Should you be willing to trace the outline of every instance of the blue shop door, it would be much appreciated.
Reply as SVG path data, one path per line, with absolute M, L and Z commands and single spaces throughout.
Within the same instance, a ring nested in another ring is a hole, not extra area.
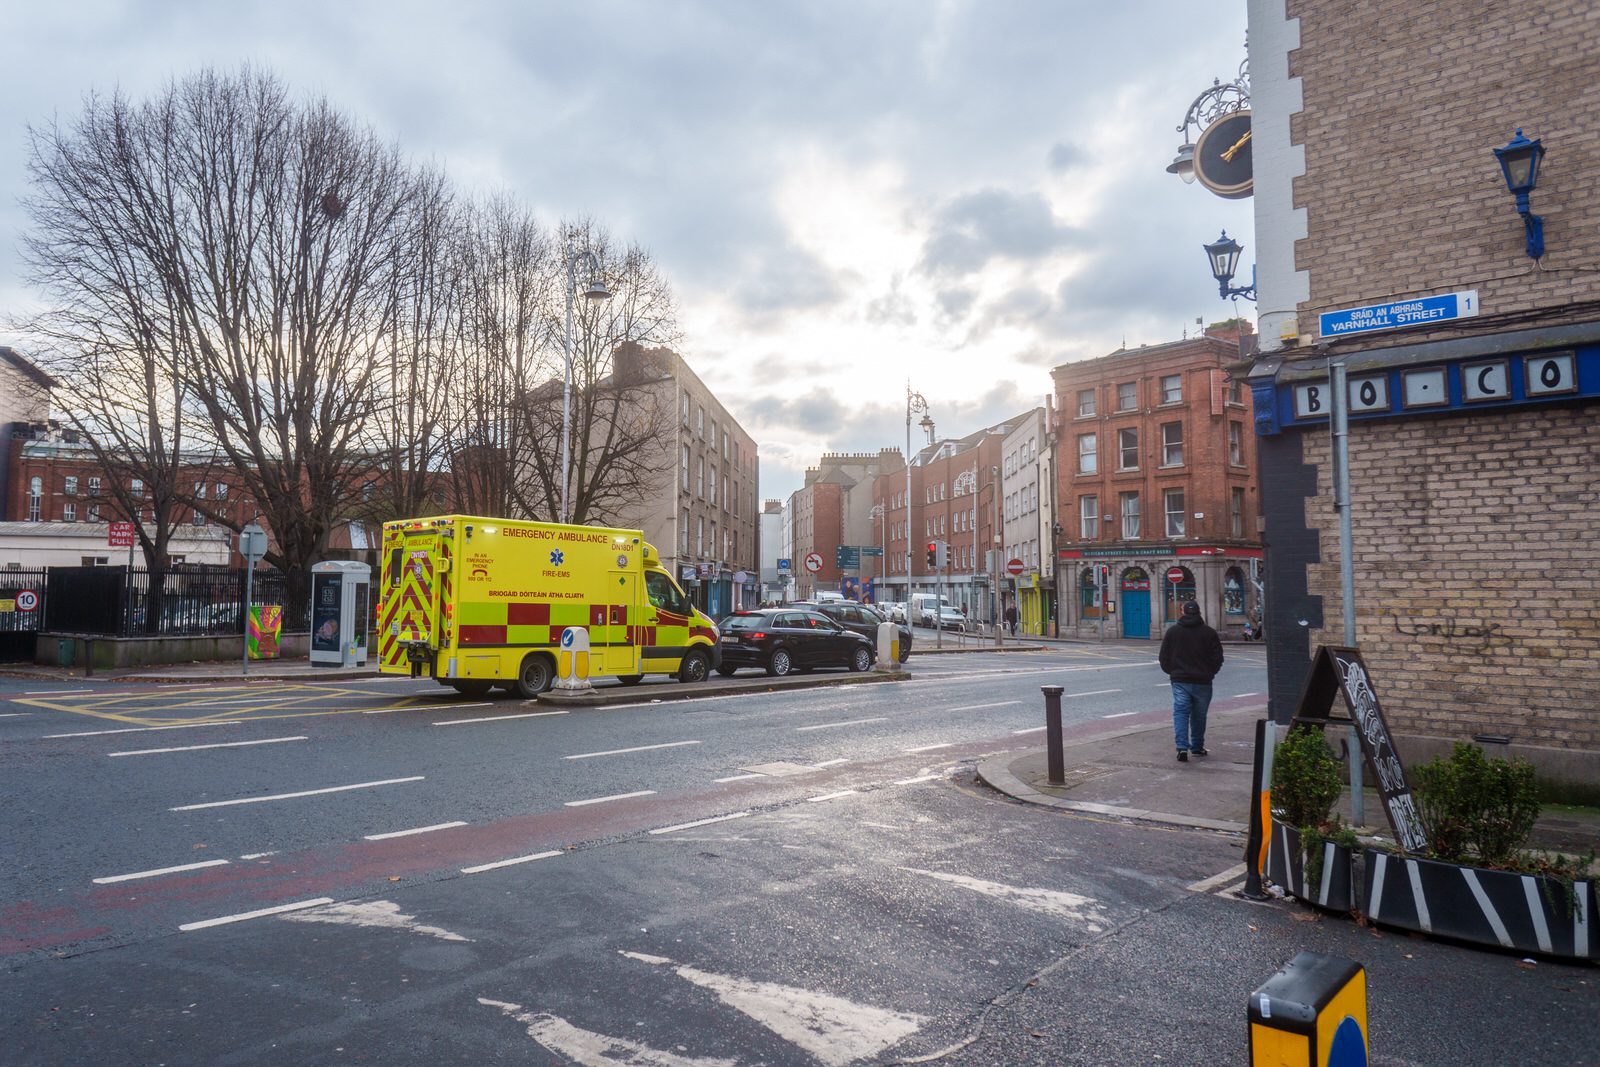
M 1136 590 L 1124 588 L 1122 592 L 1122 637 L 1127 638 L 1150 639 L 1150 592 L 1148 588 Z

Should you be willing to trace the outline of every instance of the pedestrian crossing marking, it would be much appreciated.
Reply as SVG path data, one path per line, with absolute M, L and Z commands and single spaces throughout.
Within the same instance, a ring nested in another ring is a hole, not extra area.
M 635 1041 L 605 1035 L 582 1029 L 553 1014 L 522 1011 L 521 1005 L 479 997 L 478 1003 L 500 1009 L 505 1015 L 526 1026 L 528 1035 L 551 1052 L 564 1056 L 586 1067 L 718 1067 L 737 1067 L 734 1059 L 692 1057 L 654 1049 Z
M 1101 933 L 1102 906 L 1093 898 L 1063 891 L 1029 887 L 1017 887 L 970 877 L 909 867 L 899 867 L 900 870 L 929 877 L 998 899 L 1008 900 L 1025 909 L 1075 922 L 1085 922 L 1088 932 Z

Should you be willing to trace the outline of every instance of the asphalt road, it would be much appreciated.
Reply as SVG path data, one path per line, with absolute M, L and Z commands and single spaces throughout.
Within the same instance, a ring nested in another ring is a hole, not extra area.
M 0 1043 L 6 1063 L 554 1063 L 675 1065 L 897 1062 L 928 1056 L 959 1063 L 1239 1062 L 1245 994 L 1303 946 L 1371 952 L 1378 941 L 1347 922 L 1301 923 L 1293 907 L 1262 908 L 1187 888 L 1238 863 L 1240 842 L 1227 835 L 1123 825 L 1015 805 L 971 783 L 977 756 L 1039 742 L 1042 684 L 1063 684 L 1068 722 L 1165 709 L 1168 694 L 1146 648 L 1118 647 L 913 658 L 911 681 L 746 695 L 651 703 L 677 683 L 646 683 L 627 704 L 562 713 L 510 701 L 480 703 L 410 680 L 184 688 L 0 683 L 0 855 Z M 1493 993 L 1499 1011 L 1525 1012 L 1517 1062 L 1579 1063 L 1595 1048 L 1596 974 L 1389 937 L 1368 968 L 1395 996 L 1373 1008 L 1404 1055 L 1377 1063 L 1476 1062 L 1505 1035 L 1486 1019 L 1459 1019 L 1468 990 Z M 1259 650 L 1232 648 L 1217 700 L 1252 702 L 1264 684 Z

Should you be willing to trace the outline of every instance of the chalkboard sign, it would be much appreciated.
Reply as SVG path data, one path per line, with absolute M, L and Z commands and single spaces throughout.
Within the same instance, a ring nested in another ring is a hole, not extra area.
M 1408 784 L 1366 665 L 1357 649 L 1337 646 L 1322 646 L 1316 651 L 1295 719 L 1308 721 L 1327 720 L 1336 693 L 1342 695 L 1368 766 L 1372 772 L 1382 798 L 1385 812 L 1401 847 L 1408 852 L 1425 852 L 1429 845 L 1426 830 L 1416 810 L 1414 798 Z

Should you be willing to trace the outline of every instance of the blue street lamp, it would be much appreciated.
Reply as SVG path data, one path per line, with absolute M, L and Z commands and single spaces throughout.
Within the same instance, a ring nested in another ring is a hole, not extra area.
M 1238 261 L 1244 246 L 1228 236 L 1224 230 L 1217 241 L 1203 245 L 1209 260 L 1212 274 L 1219 286 L 1220 298 L 1242 297 L 1252 301 L 1256 300 L 1256 287 L 1253 280 L 1249 287 L 1234 287 L 1230 284 L 1236 272 Z
M 1537 260 L 1545 253 L 1541 217 L 1530 211 L 1529 195 L 1536 187 L 1539 167 L 1545 151 L 1539 139 L 1527 139 L 1519 127 L 1513 139 L 1505 146 L 1493 149 L 1498 160 L 1508 189 L 1516 198 L 1516 207 L 1524 222 L 1527 255 Z

